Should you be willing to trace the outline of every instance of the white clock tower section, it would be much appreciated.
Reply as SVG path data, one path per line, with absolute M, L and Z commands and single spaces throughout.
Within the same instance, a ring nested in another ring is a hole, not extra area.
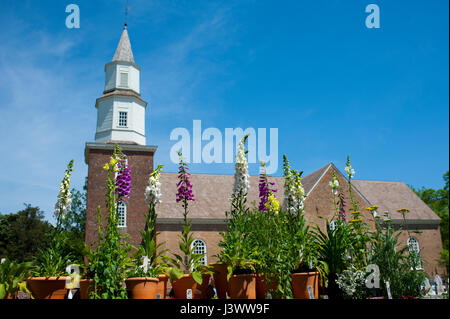
M 97 125 L 95 137 L 95 143 L 107 143 L 130 144 L 146 145 L 145 126 L 145 112 L 147 103 L 140 98 L 140 67 L 135 64 L 126 25 L 126 23 L 112 61 L 105 65 L 105 88 L 102 96 L 96 100 L 97 116 Z

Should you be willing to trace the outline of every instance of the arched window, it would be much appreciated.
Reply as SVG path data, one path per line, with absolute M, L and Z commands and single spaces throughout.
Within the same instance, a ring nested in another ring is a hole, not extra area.
M 118 227 L 126 227 L 126 223 L 127 209 L 126 203 L 122 201 L 123 202 L 118 203 L 117 205 L 118 223 Z
M 416 237 L 410 236 L 407 241 L 407 246 L 408 244 L 410 254 L 414 257 L 416 258 L 416 267 L 417 269 L 421 269 L 422 267 L 420 257 L 420 249 L 419 242 Z
M 203 265 L 207 265 L 207 249 L 205 241 L 201 239 L 195 239 L 193 242 L 191 247 L 193 250 L 192 252 L 195 254 L 203 254 L 203 256 L 201 260 L 200 261 Z

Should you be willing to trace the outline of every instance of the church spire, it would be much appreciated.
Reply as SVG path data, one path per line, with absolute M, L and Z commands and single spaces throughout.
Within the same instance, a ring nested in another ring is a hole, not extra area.
M 118 45 L 116 50 L 112 61 L 128 62 L 135 63 L 134 60 L 130 42 L 127 30 L 127 24 L 125 23 L 123 31 Z

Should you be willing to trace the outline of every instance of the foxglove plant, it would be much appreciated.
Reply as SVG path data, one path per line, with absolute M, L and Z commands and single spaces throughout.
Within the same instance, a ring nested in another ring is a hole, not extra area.
M 119 159 L 117 164 L 117 168 L 116 185 L 117 200 L 119 203 L 122 202 L 122 198 L 129 198 L 130 194 L 131 186 L 131 180 L 130 169 L 127 162 L 126 158 L 123 154 Z
M 70 187 L 70 176 L 73 170 L 73 160 L 71 160 L 68 165 L 64 175 L 64 177 L 60 185 L 60 191 L 57 197 L 57 201 L 55 205 L 55 209 L 54 214 L 58 217 L 64 218 L 64 213 L 70 210 L 72 200 L 71 196 Z
M 285 190 L 285 209 L 292 214 L 298 215 L 302 213 L 304 209 L 304 201 L 306 198 L 306 194 L 303 186 L 301 181 L 301 177 L 304 171 L 299 171 L 290 168 L 289 162 L 285 154 L 283 157 L 284 165 L 283 163 L 284 171 L 284 178 L 285 182 L 284 186 Z
M 259 179 L 259 195 L 260 201 L 259 206 L 259 210 L 266 213 L 271 204 L 269 201 L 269 197 L 271 197 L 273 202 L 274 198 L 274 194 L 278 191 L 276 189 L 272 189 L 269 187 L 274 186 L 274 183 L 268 181 L 268 176 L 266 172 L 266 167 L 265 162 L 261 161 L 261 171 Z
M 355 174 L 355 170 L 352 168 L 349 155 L 348 157 L 347 155 L 347 160 L 345 170 L 347 174 L 348 178 L 348 189 L 350 197 L 351 202 L 353 206 L 353 211 L 358 211 L 358 205 L 356 201 L 355 201 L 353 197 L 352 186 L 351 181 Z
M 344 196 L 344 195 L 341 191 L 338 195 L 338 200 L 337 204 L 339 217 L 340 218 L 344 221 L 346 220 L 346 214 L 345 207 L 347 206 L 346 203 Z
M 333 169 L 332 175 L 332 179 L 329 183 L 330 186 L 332 190 L 333 195 L 336 196 L 338 195 L 338 191 L 339 185 L 340 187 L 339 181 L 336 176 L 335 172 Z
M 97 206 L 98 234 L 98 240 L 96 250 L 94 251 L 88 247 L 88 255 L 91 259 L 88 271 L 93 275 L 93 290 L 90 294 L 90 297 L 96 299 L 127 299 L 127 292 L 123 284 L 126 278 L 131 259 L 129 253 L 131 249 L 131 245 L 126 242 L 127 235 L 121 234 L 118 229 L 119 217 L 117 213 L 117 205 L 129 192 L 130 181 L 127 177 L 129 170 L 126 170 L 125 157 L 118 145 L 116 145 L 113 154 L 108 163 L 105 164 L 103 168 L 107 173 L 106 194 L 105 193 L 107 214 L 106 223 L 103 222 L 101 207 Z M 120 176 L 121 182 L 116 181 Z
M 161 202 L 161 184 L 160 179 L 163 165 L 158 165 L 156 169 L 149 175 L 148 185 L 145 190 L 145 196 L 148 203 L 148 213 L 146 216 L 146 222 L 144 230 L 140 232 L 142 240 L 140 245 L 137 251 L 134 255 L 134 264 L 128 275 L 129 278 L 136 277 L 156 277 L 161 274 L 168 272 L 169 268 L 166 262 L 169 260 L 167 256 L 163 256 L 168 250 L 160 250 L 160 247 L 164 245 L 164 242 L 156 243 L 156 238 L 158 234 L 156 232 L 155 225 L 157 216 L 156 211 L 156 205 Z
M 156 169 L 150 174 L 148 182 L 148 186 L 146 187 L 145 192 L 146 201 L 154 205 L 161 203 L 161 184 L 160 179 L 163 166 L 164 165 L 158 165 Z
M 70 181 L 70 177 L 73 170 L 73 159 L 68 164 L 64 174 L 64 177 L 60 185 L 60 191 L 58 195 L 54 213 L 56 217 L 57 224 L 51 236 L 51 241 L 47 250 L 41 251 L 39 255 L 36 259 L 34 274 L 38 276 L 59 276 L 65 274 L 66 267 L 72 257 L 72 254 L 67 254 L 64 248 L 67 238 L 66 234 L 61 231 L 61 226 L 64 215 L 70 208 L 71 204 Z
M 250 185 L 249 181 L 248 164 L 247 160 L 246 155 L 248 151 L 245 148 L 245 144 L 247 140 L 249 135 L 247 133 L 240 141 L 238 145 L 236 157 L 235 169 L 233 190 L 232 199 L 238 199 L 242 201 L 247 195 Z
M 173 266 L 170 271 L 170 277 L 172 281 L 181 278 L 182 275 L 191 273 L 194 279 L 198 284 L 202 284 L 202 274 L 211 270 L 207 267 L 202 265 L 201 260 L 204 256 L 204 254 L 196 254 L 192 251 L 196 248 L 191 246 L 194 240 L 191 230 L 191 222 L 187 219 L 188 211 L 188 205 L 189 201 L 195 201 L 194 194 L 192 190 L 192 184 L 190 181 L 190 175 L 186 161 L 183 158 L 181 152 L 178 152 L 179 158 L 179 165 L 177 189 L 176 202 L 181 202 L 184 210 L 183 216 L 184 224 L 183 230 L 179 239 L 179 248 L 184 255 L 183 257 L 177 254 L 174 254 L 175 259 L 171 259 Z M 180 271 L 180 265 L 183 265 L 184 271 Z
M 245 149 L 245 145 L 248 138 L 249 134 L 246 134 L 239 142 L 237 150 L 236 157 L 233 191 L 231 197 L 231 211 L 225 213 L 228 219 L 229 215 L 233 216 L 237 214 L 244 214 L 248 212 L 248 208 L 246 205 L 247 199 L 247 195 L 250 187 L 249 178 L 248 167 L 248 163 L 246 155 L 249 152 Z

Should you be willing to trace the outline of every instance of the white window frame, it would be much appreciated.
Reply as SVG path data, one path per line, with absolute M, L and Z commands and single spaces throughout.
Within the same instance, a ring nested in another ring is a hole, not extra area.
M 125 228 L 127 224 L 127 204 L 123 201 L 119 202 L 121 203 L 117 203 L 116 211 L 118 215 L 117 217 L 118 219 L 118 228 Z M 118 211 L 123 207 L 123 211 L 122 212 Z M 121 220 L 121 213 L 123 214 L 123 218 Z M 121 222 L 122 221 L 124 222 Z
M 207 266 L 207 246 L 206 242 L 202 239 L 200 238 L 198 238 L 194 240 L 191 245 L 192 253 L 199 254 L 203 254 L 203 258 L 201 260 L 203 264 L 203 265 Z M 199 248 L 203 250 L 203 252 L 199 252 L 195 250 L 199 249 Z M 196 244 L 199 243 L 200 245 Z
M 120 111 L 119 109 L 118 114 L 118 123 L 117 123 L 119 128 L 127 128 L 128 126 L 128 111 Z M 125 114 L 125 125 L 121 124 L 121 119 L 123 122 L 123 118 L 121 118 L 122 113 L 123 114 Z

